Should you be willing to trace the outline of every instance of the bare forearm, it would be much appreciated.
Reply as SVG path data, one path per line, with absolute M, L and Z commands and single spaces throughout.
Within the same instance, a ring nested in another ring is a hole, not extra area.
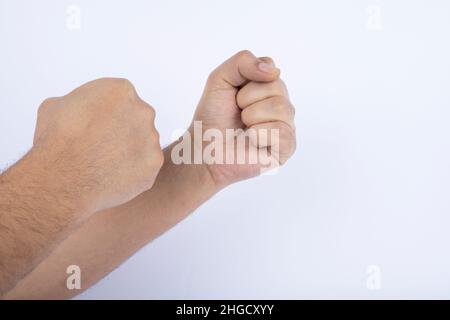
M 86 289 L 102 278 L 144 245 L 179 222 L 219 190 L 212 180 L 207 168 L 200 165 L 173 165 L 170 156 L 171 146 L 165 149 L 165 162 L 158 176 L 152 189 L 142 194 L 126 204 L 96 214 L 74 232 L 44 261 L 13 290 L 5 298 L 67 298 L 80 293 L 80 290 L 71 291 L 66 288 L 66 267 L 76 263 L 82 270 L 82 290 Z
M 72 186 L 64 186 L 62 175 L 56 174 L 56 166 L 51 169 L 45 167 L 45 162 L 39 160 L 38 152 L 33 150 L 14 166 L 0 176 L 0 296 L 35 267 L 39 262 L 43 260 L 66 235 L 72 227 L 76 225 L 82 214 L 72 199 L 72 194 L 66 191 Z
M 131 186 L 120 183 L 132 176 L 135 187 L 150 179 L 144 173 L 150 171 L 153 177 L 160 164 L 157 157 L 152 166 L 136 172 L 134 162 L 125 161 L 141 150 L 152 150 L 140 155 L 139 160 L 146 165 L 153 154 L 157 154 L 158 148 L 148 148 L 146 144 L 149 140 L 144 129 L 141 135 L 142 143 L 130 148 L 130 143 L 138 138 L 133 130 L 127 130 L 121 134 L 116 134 L 125 126 L 112 123 L 106 126 L 105 135 L 97 135 L 96 131 L 89 128 L 103 128 L 106 124 L 92 125 L 94 120 L 105 118 L 94 114 L 90 122 L 83 122 L 92 134 L 83 135 L 75 134 L 73 141 L 98 141 L 100 137 L 106 141 L 107 150 L 117 150 L 112 157 L 107 153 L 106 161 L 100 161 L 86 176 L 96 176 L 105 182 L 94 193 L 103 193 L 113 186 L 121 186 L 117 192 L 107 192 L 103 195 L 108 201 L 103 201 L 103 209 L 120 204 L 123 205 L 94 215 L 67 239 L 27 277 L 16 286 L 6 297 L 11 298 L 66 298 L 81 292 L 66 289 L 66 267 L 73 264 L 79 265 L 82 272 L 82 289 L 86 289 L 104 276 L 141 247 L 181 220 L 222 187 L 260 174 L 267 166 L 263 161 L 241 163 L 235 158 L 251 159 L 251 145 L 266 154 L 270 160 L 270 166 L 284 164 L 295 150 L 294 108 L 288 98 L 287 89 L 279 77 L 280 73 L 273 60 L 267 57 L 258 58 L 248 51 L 241 51 L 216 68 L 209 76 L 201 99 L 194 115 L 194 132 L 196 123 L 200 123 L 201 127 L 196 137 L 209 134 L 227 136 L 231 128 L 233 135 L 225 140 L 224 153 L 230 155 L 231 163 L 216 162 L 210 165 L 174 165 L 171 160 L 171 147 L 165 149 L 165 162 L 152 188 L 125 204 L 124 199 L 131 199 L 127 193 Z M 123 109 L 122 104 L 127 101 L 139 101 L 127 85 L 125 99 L 119 101 L 115 118 L 122 118 L 128 115 L 132 109 Z M 89 113 L 92 108 L 78 99 L 79 91 L 75 90 L 70 100 L 72 107 L 81 104 L 79 114 Z M 250 133 L 261 134 L 259 138 L 242 144 L 238 142 Z M 60 117 L 57 113 L 55 118 L 61 122 L 59 128 L 72 128 L 65 123 L 73 117 Z M 117 100 L 110 90 L 102 91 L 104 100 Z M 275 133 L 275 139 L 260 139 L 269 131 Z M 89 157 L 90 162 L 97 163 L 97 152 L 93 152 Z M 136 121 L 131 121 L 132 128 L 146 127 Z M 97 82 L 86 85 L 82 92 L 90 87 L 102 86 Z M 123 173 L 110 181 L 111 172 Z M 131 120 L 145 119 L 137 112 Z M 95 102 L 102 101 L 97 95 L 89 94 Z M 207 141 L 193 139 L 197 146 Z M 121 143 L 113 147 L 109 145 L 117 140 Z M 58 102 L 56 106 L 49 110 L 60 110 Z M 92 150 L 97 151 L 97 142 L 93 144 Z M 109 170 L 99 170 L 112 164 Z M 121 137 L 133 137 L 121 141 Z M 109 79 L 100 83 L 111 83 Z M 116 85 L 124 81 L 113 81 Z M 214 150 L 214 157 L 220 155 Z M 109 112 L 109 107 L 101 110 Z M 117 169 L 121 163 L 127 164 Z M 118 156 L 120 160 L 111 161 Z M 118 202 L 117 194 L 121 195 Z M 133 191 L 131 195 L 139 194 Z

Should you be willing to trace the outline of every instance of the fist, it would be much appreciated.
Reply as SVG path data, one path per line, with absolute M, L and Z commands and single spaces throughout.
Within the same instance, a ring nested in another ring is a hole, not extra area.
M 111 78 L 92 81 L 81 86 L 65 96 L 45 100 L 39 108 L 32 153 L 38 155 L 39 159 L 48 172 L 48 178 L 64 183 L 66 192 L 90 208 L 93 212 L 121 204 L 131 199 L 152 186 L 163 161 L 163 155 L 159 142 L 159 136 L 154 124 L 155 112 L 149 105 L 139 98 L 133 86 L 128 80 Z
M 295 151 L 296 145 L 296 139 L 294 119 L 295 109 L 289 100 L 287 88 L 280 78 L 280 71 L 271 59 L 266 57 L 258 58 L 248 51 L 241 51 L 226 61 L 210 74 L 205 89 L 194 116 L 194 124 L 201 120 L 203 132 L 211 128 L 221 130 L 226 137 L 226 129 L 233 129 L 237 133 L 232 144 L 227 140 L 223 149 L 225 154 L 233 154 L 234 163 L 222 163 L 208 164 L 209 170 L 215 182 L 221 186 L 252 177 L 261 173 L 267 164 L 261 163 L 260 159 L 254 163 L 249 162 L 251 150 L 264 151 L 271 157 L 271 164 L 281 165 L 285 163 Z M 238 163 L 235 154 L 245 154 L 246 163 Z M 238 143 L 239 135 L 246 135 L 246 145 Z M 195 133 L 191 126 L 190 132 Z M 275 137 L 270 133 L 276 132 Z

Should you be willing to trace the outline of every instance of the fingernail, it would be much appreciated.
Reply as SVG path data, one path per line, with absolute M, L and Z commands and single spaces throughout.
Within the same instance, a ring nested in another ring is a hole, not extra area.
M 262 62 L 258 64 L 258 66 L 259 70 L 260 70 L 267 73 L 273 72 L 275 70 L 275 66 L 274 66 L 271 64 L 264 62 Z

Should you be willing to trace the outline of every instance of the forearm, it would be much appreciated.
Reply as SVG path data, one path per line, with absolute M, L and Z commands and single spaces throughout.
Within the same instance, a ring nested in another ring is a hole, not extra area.
M 66 288 L 66 267 L 76 263 L 81 269 L 82 275 L 81 290 L 85 290 L 102 278 L 144 245 L 180 221 L 219 190 L 212 180 L 207 167 L 200 165 L 173 165 L 170 154 L 172 145 L 164 149 L 165 161 L 152 189 L 142 194 L 126 204 L 96 214 L 74 232 L 44 261 L 29 275 L 14 288 L 6 297 L 11 299 L 22 298 L 67 298 L 82 292 L 78 290 L 71 291 Z
M 12 287 L 43 260 L 77 223 L 82 215 L 81 208 L 76 205 L 72 198 L 72 193 L 67 190 L 73 186 L 65 185 L 63 176 L 55 173 L 55 167 L 49 168 L 44 161 L 39 161 L 43 155 L 32 150 L 14 166 L 0 176 L 0 296 Z

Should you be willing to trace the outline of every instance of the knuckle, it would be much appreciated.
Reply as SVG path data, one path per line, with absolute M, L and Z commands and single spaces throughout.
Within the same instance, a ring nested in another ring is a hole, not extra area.
M 285 83 L 282 79 L 278 79 L 276 82 L 277 87 L 279 91 L 283 93 L 285 95 L 287 95 L 287 87 Z
M 220 73 L 219 68 L 217 68 L 213 70 L 209 75 L 207 79 L 207 83 L 211 83 L 212 82 L 216 79 L 220 77 Z
M 268 85 L 269 87 L 270 92 L 274 95 L 284 96 L 284 97 L 288 98 L 288 91 L 286 86 L 283 80 L 279 79 L 277 80 L 272 82 Z
M 289 102 L 288 107 L 290 114 L 291 117 L 294 118 L 296 114 L 296 110 L 292 103 L 290 103 Z
M 282 159 L 281 164 L 284 164 L 295 152 L 297 147 L 297 143 L 296 138 L 295 129 L 288 127 L 284 128 L 286 129 L 280 130 L 281 134 L 280 139 L 280 153 L 282 154 L 281 161 Z
M 160 135 L 157 129 L 153 126 L 152 129 L 151 138 L 153 142 L 157 143 L 157 148 L 160 149 L 159 144 L 160 139 Z
M 277 115 L 282 114 L 286 113 L 285 112 L 285 108 L 286 109 L 284 104 L 280 103 L 275 103 L 277 104 L 274 104 L 273 108 L 275 112 Z
M 279 132 L 279 136 L 280 140 L 288 141 L 297 139 L 296 138 L 296 136 L 295 129 L 286 123 L 279 120 L 275 126 L 275 127 Z
M 160 142 L 160 135 L 158 131 L 153 124 L 151 126 L 149 136 L 148 134 L 146 138 L 148 142 L 148 149 L 150 153 L 160 152 L 161 151 Z
M 160 140 L 160 134 L 158 130 L 156 130 L 156 127 L 154 131 L 155 138 L 159 143 Z
M 293 154 L 295 153 L 297 146 L 296 140 L 294 138 L 293 140 L 289 140 L 287 143 L 287 152 L 286 152 L 289 157 Z
M 46 108 L 51 106 L 54 105 L 57 100 L 57 98 L 55 97 L 48 97 L 50 98 L 46 98 L 41 104 L 39 108 Z
M 285 140 L 290 144 L 288 145 L 294 146 L 295 149 L 296 139 L 296 134 L 294 129 L 289 127 L 284 131 L 286 132 L 284 136 Z
M 136 91 L 134 86 L 131 82 L 130 80 L 123 78 L 115 78 L 111 80 L 115 90 L 116 90 L 121 94 L 127 96 L 132 96 L 132 97 L 136 96 Z
M 291 103 L 288 102 L 280 105 L 279 104 L 279 108 L 280 112 L 288 118 L 294 118 L 295 116 L 295 108 L 293 107 Z
M 89 82 L 86 84 L 94 84 L 99 85 L 99 84 L 103 85 L 104 84 L 108 84 L 116 79 L 117 78 L 100 77 L 102 78 L 98 78 L 89 83 Z
M 144 106 L 145 114 L 152 120 L 154 120 L 156 116 L 156 112 L 154 108 L 148 104 L 144 102 Z
M 253 53 L 250 50 L 247 49 L 239 51 L 236 55 L 236 57 L 241 58 L 253 57 Z
M 273 65 L 275 65 L 274 59 L 272 57 L 266 56 L 265 57 L 261 57 L 260 59 Z
M 274 110 L 278 113 L 283 113 L 287 111 L 285 110 L 288 110 L 290 103 L 286 97 L 282 96 L 276 96 L 272 97 L 272 106 Z
M 152 149 L 151 151 L 150 160 L 146 162 L 145 169 L 147 177 L 148 176 L 155 176 L 156 174 L 162 166 L 164 161 L 164 156 L 162 151 L 160 147 Z
M 38 108 L 38 115 L 42 115 L 43 113 L 47 112 L 49 108 L 53 107 L 57 102 L 59 98 L 54 97 L 50 97 L 48 98 L 47 98 L 42 102 Z
M 146 152 L 142 159 L 146 159 L 142 164 L 142 168 L 145 177 L 150 177 L 154 178 L 159 170 L 162 166 L 164 162 L 164 157 L 163 150 L 162 152 L 160 145 L 156 146 L 152 143 L 152 147 L 148 148 Z M 153 180 L 150 182 L 153 183 Z

